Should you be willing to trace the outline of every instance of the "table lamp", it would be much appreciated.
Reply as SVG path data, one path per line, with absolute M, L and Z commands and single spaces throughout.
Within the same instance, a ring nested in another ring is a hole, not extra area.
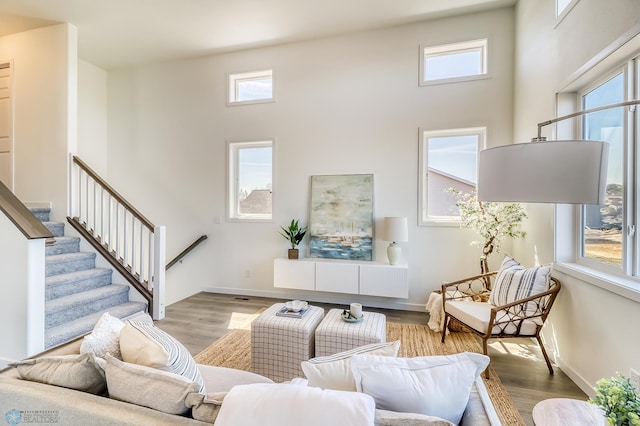
M 401 258 L 401 247 L 396 243 L 408 241 L 408 234 L 407 217 L 384 217 L 384 227 L 383 240 L 391 242 L 387 249 L 388 260 L 391 265 L 395 265 L 399 263 Z

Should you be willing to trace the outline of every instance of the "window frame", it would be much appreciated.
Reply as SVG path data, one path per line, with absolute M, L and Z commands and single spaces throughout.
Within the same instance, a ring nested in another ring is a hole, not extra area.
M 556 27 L 560 24 L 576 5 L 580 0 L 572 0 L 569 2 L 567 4 L 562 10 L 559 10 L 559 0 L 555 0 L 555 7 Z
M 639 275 L 634 267 L 632 258 L 635 250 L 632 246 L 633 240 L 628 236 L 627 227 L 631 218 L 635 223 L 633 208 L 636 198 L 634 194 L 636 186 L 633 179 L 633 171 L 634 167 L 633 126 L 627 112 L 623 118 L 623 168 L 622 172 L 624 196 L 623 201 L 622 244 L 622 263 L 619 267 L 584 255 L 584 230 L 586 219 L 585 205 L 578 206 L 576 225 L 576 263 L 608 273 L 621 274 L 632 277 Z M 575 101 L 576 111 L 584 111 L 583 102 L 584 97 L 588 94 L 620 74 L 623 75 L 624 102 L 630 98 L 629 88 L 635 85 L 633 81 L 634 76 L 629 64 L 637 60 L 632 58 L 626 64 L 619 66 L 577 91 Z M 584 116 L 577 122 L 575 131 L 579 139 L 584 139 L 583 130 Z
M 273 222 L 273 207 L 275 203 L 275 175 L 276 143 L 275 138 L 262 138 L 250 140 L 231 140 L 226 142 L 226 215 L 227 221 L 236 222 Z M 239 214 L 238 185 L 239 178 L 238 173 L 239 166 L 238 163 L 238 152 L 240 149 L 253 148 L 260 148 L 263 147 L 271 147 L 271 182 L 272 204 L 272 210 L 271 214 Z
M 227 93 L 226 102 L 227 106 L 235 106 L 268 103 L 275 102 L 275 84 L 274 69 L 263 69 L 263 70 L 227 73 Z M 267 98 L 243 100 L 237 100 L 238 96 L 238 82 L 256 80 L 260 80 L 270 78 L 271 80 L 271 97 Z
M 456 42 L 436 45 L 420 44 L 419 71 L 419 86 L 427 86 L 479 80 L 490 78 L 489 68 L 490 48 L 489 50 L 490 41 L 489 37 Z M 425 61 L 428 56 L 432 57 L 450 55 L 478 50 L 479 49 L 481 53 L 481 62 L 480 66 L 481 70 L 480 74 L 426 80 L 426 66 Z
M 640 303 L 640 238 L 638 238 L 638 224 L 628 223 L 636 226 L 636 232 L 631 242 L 635 253 L 633 257 L 632 274 L 628 274 L 619 269 L 600 262 L 579 261 L 580 247 L 580 205 L 556 204 L 554 226 L 554 270 L 571 278 L 635 302 Z M 577 95 L 584 87 L 592 85 L 596 81 L 604 81 L 603 76 L 612 75 L 611 71 L 633 64 L 634 70 L 632 74 L 634 83 L 640 82 L 639 60 L 633 63 L 640 51 L 640 34 L 635 32 L 617 40 L 595 56 L 573 74 L 557 94 L 556 115 L 563 116 L 577 111 L 581 108 L 577 101 Z M 555 132 L 550 135 L 556 139 L 574 139 L 578 136 L 574 120 L 563 120 L 548 128 Z M 628 205 L 635 209 L 632 215 L 627 217 L 635 220 L 640 217 L 640 183 L 632 195 L 633 201 L 628 197 Z M 640 146 L 633 155 L 627 154 L 627 161 L 632 158 L 635 165 L 626 172 L 627 179 L 635 173 L 640 174 Z M 627 110 L 628 123 L 633 123 L 638 131 L 636 138 L 640 138 L 640 105 L 633 114 Z M 640 97 L 640 88 L 633 89 L 630 84 L 628 90 L 634 100 Z M 630 137 L 630 144 L 634 143 L 634 139 Z M 630 189 L 627 184 L 626 195 Z
M 464 136 L 474 135 L 478 136 L 478 142 L 476 160 L 476 175 L 477 173 L 477 165 L 480 151 L 486 148 L 487 132 L 487 126 L 478 126 L 478 127 L 432 130 L 424 128 L 419 128 L 419 163 L 418 186 L 418 226 L 429 226 L 460 227 L 460 216 L 429 216 L 428 195 L 428 142 L 429 138 Z M 476 180 L 476 189 L 477 187 L 477 178 Z

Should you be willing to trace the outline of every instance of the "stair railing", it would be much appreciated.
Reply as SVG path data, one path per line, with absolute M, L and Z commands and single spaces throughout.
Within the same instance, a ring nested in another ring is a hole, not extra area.
M 156 226 L 136 209 L 85 163 L 78 157 L 72 154 L 70 176 L 70 216 L 66 219 L 80 233 L 104 256 L 147 301 L 152 317 L 157 320 L 164 318 L 166 235 L 165 226 Z

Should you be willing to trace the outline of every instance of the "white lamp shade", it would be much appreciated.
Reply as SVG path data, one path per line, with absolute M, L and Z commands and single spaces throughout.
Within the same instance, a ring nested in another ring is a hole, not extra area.
M 387 241 L 396 242 L 401 242 L 408 241 L 408 234 L 407 217 L 384 217 L 384 225 L 383 240 Z
M 482 150 L 479 155 L 478 196 L 479 201 L 579 204 L 604 204 L 609 144 L 604 142 L 569 140 L 567 141 L 545 141 L 508 145 Z

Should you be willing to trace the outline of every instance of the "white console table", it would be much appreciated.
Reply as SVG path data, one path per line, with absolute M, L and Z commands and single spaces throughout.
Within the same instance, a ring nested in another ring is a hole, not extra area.
M 274 262 L 274 287 L 318 291 L 377 296 L 399 298 L 408 298 L 409 285 L 408 280 L 408 265 L 391 265 L 379 262 L 349 261 L 308 258 L 293 260 L 278 257 Z

